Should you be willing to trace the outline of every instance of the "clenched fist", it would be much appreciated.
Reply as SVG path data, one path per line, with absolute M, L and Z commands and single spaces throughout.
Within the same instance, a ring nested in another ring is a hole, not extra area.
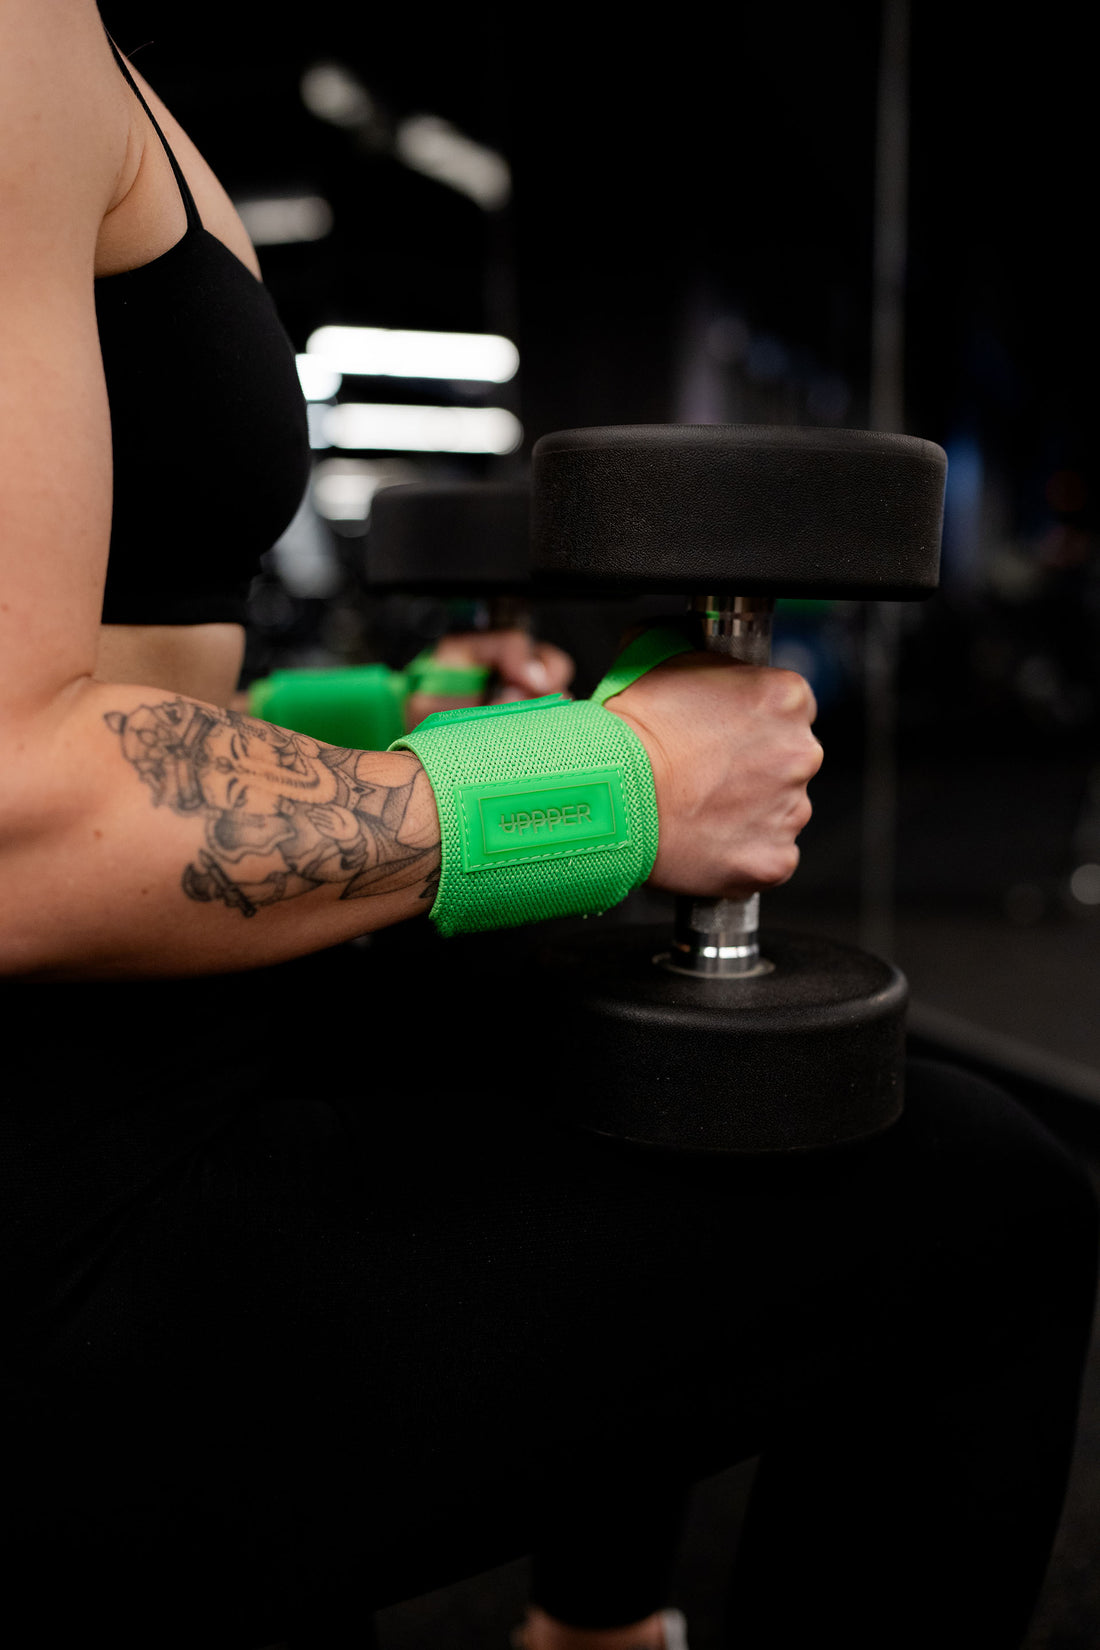
M 660 826 L 659 849 L 649 883 L 668 892 L 737 899 L 789 880 L 799 862 L 796 838 L 812 814 L 806 787 L 821 765 L 823 750 L 811 730 L 818 708 L 808 682 L 790 670 L 742 664 L 711 652 L 677 656 L 647 673 L 605 704 L 607 709 L 623 718 L 644 744 L 653 768 Z

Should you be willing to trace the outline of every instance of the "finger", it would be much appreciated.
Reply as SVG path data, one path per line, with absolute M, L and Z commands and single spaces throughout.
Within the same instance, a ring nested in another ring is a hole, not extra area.
M 521 688 L 530 696 L 553 690 L 546 685 L 549 679 L 546 662 L 528 632 L 520 629 L 461 633 L 442 638 L 433 651 L 433 656 L 437 664 L 451 666 L 481 665 L 494 672 L 503 685 Z
M 495 674 L 502 689 L 518 689 L 511 697 L 517 699 L 563 691 L 573 679 L 576 665 L 568 653 L 552 644 L 536 641 L 525 629 L 457 633 L 440 639 L 433 650 L 434 661 L 442 667 L 485 667 Z M 454 708 L 465 701 L 448 701 L 444 708 Z M 497 693 L 496 702 L 504 702 Z
M 484 640 L 484 632 L 459 632 L 446 635 L 437 640 L 431 650 L 431 657 L 436 664 L 450 668 L 469 667 L 487 663 L 481 656 L 481 645 Z
M 542 647 L 525 631 L 513 630 L 495 633 L 496 647 L 494 665 L 502 687 L 521 689 L 527 696 L 544 694 L 551 691 L 551 677 Z
M 552 644 L 542 642 L 535 644 L 535 655 L 545 668 L 547 681 L 546 692 L 563 692 L 572 681 L 575 673 L 575 662 L 569 654 Z
M 808 679 L 796 672 L 791 672 L 797 683 L 794 708 L 799 712 L 806 715 L 811 724 L 816 718 L 818 708 L 816 698 Z

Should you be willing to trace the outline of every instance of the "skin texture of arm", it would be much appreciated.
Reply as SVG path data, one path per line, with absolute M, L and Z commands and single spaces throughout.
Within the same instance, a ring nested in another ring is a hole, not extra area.
M 284 739 L 258 724 L 250 737 L 223 712 L 157 687 L 95 681 L 112 497 L 110 419 L 98 341 L 93 282 L 100 231 L 133 179 L 131 102 L 91 0 L 4 0 L 0 25 L 0 456 L 0 974 L 57 977 L 183 973 L 255 966 L 319 948 L 427 909 L 437 825 L 434 799 L 418 765 L 409 755 L 343 753 Z M 265 921 L 246 920 L 263 906 Z
M 300 955 L 430 910 L 439 874 L 438 818 L 429 782 L 413 756 L 340 749 L 219 707 L 162 691 L 88 683 L 61 720 L 53 745 L 54 786 L 35 786 L 37 809 L 18 830 L 11 811 L 1 874 L 7 888 L 26 891 L 11 900 L 0 942 L 4 971 L 25 978 L 128 978 L 238 970 Z

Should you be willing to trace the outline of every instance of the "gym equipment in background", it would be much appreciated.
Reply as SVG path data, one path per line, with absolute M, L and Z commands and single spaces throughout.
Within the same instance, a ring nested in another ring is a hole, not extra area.
M 372 502 L 365 575 L 368 590 L 378 596 L 394 594 L 455 598 L 474 613 L 460 628 L 529 628 L 529 489 L 527 485 L 465 482 L 400 484 L 378 490 Z M 381 663 L 275 671 L 249 688 L 249 712 L 331 743 L 369 749 L 384 749 L 405 731 L 405 706 L 412 693 L 478 698 L 492 687 L 485 667 L 436 665 L 429 647 L 398 672 Z
M 366 546 L 365 581 L 373 593 L 458 599 L 481 608 L 479 629 L 530 628 L 530 488 L 526 482 L 461 481 L 394 484 L 379 490 L 372 500 Z

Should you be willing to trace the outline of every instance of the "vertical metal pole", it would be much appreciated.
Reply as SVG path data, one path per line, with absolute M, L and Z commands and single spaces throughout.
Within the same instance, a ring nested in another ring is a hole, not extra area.
M 905 433 L 904 380 L 905 296 L 908 215 L 910 0 L 883 0 L 876 114 L 871 341 L 870 425 L 876 430 Z M 866 705 L 862 848 L 861 941 L 867 949 L 891 959 L 895 946 L 895 900 L 897 797 L 897 667 L 900 637 L 900 604 L 893 602 L 870 602 L 865 615 L 864 687 Z

